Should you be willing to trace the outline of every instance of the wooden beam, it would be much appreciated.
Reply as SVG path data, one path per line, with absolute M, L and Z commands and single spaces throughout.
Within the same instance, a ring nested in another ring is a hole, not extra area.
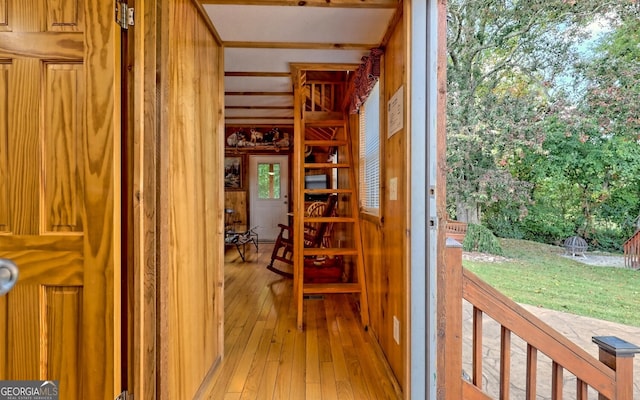
M 403 14 L 404 12 L 402 4 L 397 7 L 397 8 L 390 22 L 387 27 L 387 30 L 381 42 L 381 46 L 384 47 L 388 44 L 391 36 L 395 30 L 396 26 L 402 21 Z
M 200 4 L 233 5 L 258 5 L 271 6 L 320 7 L 349 8 L 395 8 L 401 0 L 333 0 L 329 1 L 325 0 L 256 0 L 245 1 L 225 0 L 200 0 Z
M 225 72 L 223 76 L 230 77 L 283 77 L 287 78 L 292 75 L 288 72 L 241 72 L 237 71 L 235 72 Z
M 246 117 L 237 116 L 231 117 L 227 116 L 226 115 L 225 120 L 293 120 L 293 117 L 256 117 L 250 116 L 252 117 L 244 116 Z
M 289 49 L 312 50 L 368 50 L 379 46 L 378 44 L 356 43 L 334 43 L 312 42 L 282 42 L 230 41 L 223 42 L 224 48 L 258 48 L 262 49 L 266 48 L 271 49 Z
M 207 27 L 214 37 L 217 44 L 222 45 L 223 43 L 221 38 L 217 30 L 214 26 L 207 13 L 204 9 L 201 2 L 196 0 L 192 0 L 193 5 L 198 11 Z
M 260 123 L 262 124 L 257 124 L 253 125 L 252 123 L 252 127 L 257 128 L 265 128 L 278 127 L 282 128 L 283 126 L 288 128 L 289 127 L 293 125 L 291 124 L 273 123 Z M 224 125 L 226 126 L 224 127 L 231 128 L 246 128 L 248 124 L 244 123 L 229 123 Z
M 296 69 L 302 71 L 352 71 L 357 70 L 360 64 L 347 63 L 343 64 L 333 63 L 291 63 L 290 66 L 292 70 Z
M 225 96 L 293 96 L 293 92 L 225 92 Z
M 237 109 L 256 110 L 293 110 L 293 106 L 226 106 L 225 109 Z

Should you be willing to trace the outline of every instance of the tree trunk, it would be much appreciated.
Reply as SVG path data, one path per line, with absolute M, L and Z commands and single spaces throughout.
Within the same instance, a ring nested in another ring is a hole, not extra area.
M 473 224 L 480 224 L 480 221 L 477 203 L 473 202 L 456 202 L 456 216 L 458 221 Z

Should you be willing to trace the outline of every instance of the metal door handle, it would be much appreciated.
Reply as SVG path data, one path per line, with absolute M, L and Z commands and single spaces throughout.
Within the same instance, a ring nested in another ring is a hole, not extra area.
M 18 278 L 18 269 L 15 263 L 8 259 L 4 259 L 0 258 L 0 295 L 3 295 L 11 290 L 16 283 Z

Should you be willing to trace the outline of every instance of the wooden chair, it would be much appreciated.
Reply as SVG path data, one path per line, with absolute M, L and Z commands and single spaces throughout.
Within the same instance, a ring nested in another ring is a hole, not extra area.
M 280 261 L 288 265 L 293 265 L 293 227 L 288 226 L 281 224 L 277 224 L 281 230 L 274 245 L 270 262 L 267 266 L 268 269 L 276 273 L 289 278 L 293 278 L 293 273 L 277 268 L 274 264 L 275 260 Z M 318 248 L 319 247 L 329 247 L 332 223 L 328 222 L 319 222 L 317 223 L 305 223 L 304 228 L 304 247 Z M 334 216 L 337 200 L 337 195 L 333 194 L 328 196 L 327 202 L 317 202 L 310 205 L 307 211 L 307 216 L 314 216 L 329 217 Z

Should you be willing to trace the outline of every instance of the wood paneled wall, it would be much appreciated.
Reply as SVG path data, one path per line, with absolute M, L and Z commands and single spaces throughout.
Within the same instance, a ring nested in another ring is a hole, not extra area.
M 240 191 L 225 191 L 225 208 L 234 210 L 234 213 L 229 217 L 232 221 L 236 228 L 243 226 L 248 228 L 248 218 L 247 211 L 248 209 L 247 192 L 244 190 Z
M 196 399 L 199 388 L 206 383 L 211 372 L 223 353 L 222 333 L 223 325 L 223 226 L 224 196 L 222 170 L 224 155 L 223 136 L 223 61 L 222 50 L 194 2 L 190 0 L 164 1 L 164 3 L 162 51 L 166 54 L 163 71 L 161 138 L 160 177 L 161 194 L 160 241 L 161 275 L 160 292 L 161 310 L 160 336 L 162 340 L 160 379 L 162 383 L 161 399 Z
M 409 208 L 408 199 L 408 159 L 406 126 L 389 138 L 387 134 L 387 118 L 385 112 L 387 103 L 397 90 L 406 84 L 405 62 L 406 42 L 404 24 L 401 19 L 392 31 L 386 47 L 383 62 L 383 73 L 380 83 L 381 97 L 381 146 L 382 150 L 381 163 L 381 213 L 379 217 L 363 215 L 362 221 L 366 274 L 369 295 L 370 327 L 377 339 L 401 387 L 407 378 L 406 361 L 409 353 L 408 344 L 409 336 L 407 318 L 408 312 L 407 291 L 408 261 L 407 257 Z M 397 199 L 391 200 L 389 194 L 389 183 L 391 179 L 397 179 Z M 393 337 L 394 316 L 398 319 L 400 326 L 400 344 L 396 343 Z M 407 111 L 405 106 L 404 112 L 406 120 Z

